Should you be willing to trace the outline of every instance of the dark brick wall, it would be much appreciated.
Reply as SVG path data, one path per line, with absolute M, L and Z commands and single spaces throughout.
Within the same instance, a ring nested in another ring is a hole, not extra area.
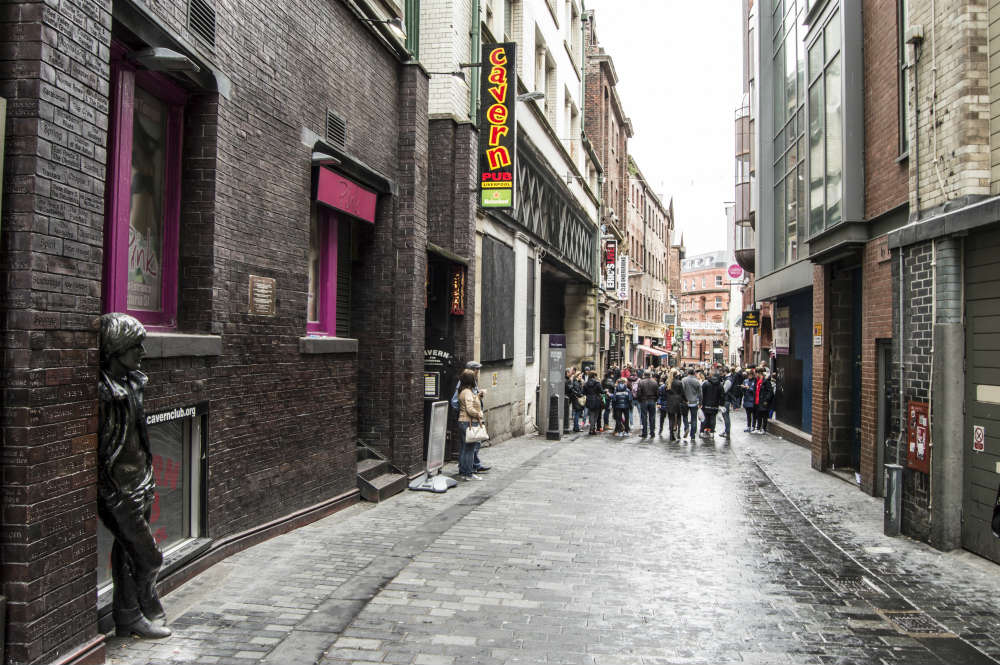
M 900 280 L 897 253 L 893 258 L 894 287 L 903 289 L 902 331 L 899 330 L 900 316 L 898 300 L 894 300 L 894 338 L 903 343 L 903 407 L 910 401 L 929 402 L 929 378 L 932 359 L 931 354 L 933 328 L 931 274 L 932 248 L 930 242 L 901 249 L 903 256 L 902 276 Z M 906 468 L 905 430 L 902 449 L 893 449 L 900 463 L 904 465 L 902 527 L 904 534 L 925 541 L 929 536 L 929 500 L 930 496 L 929 475 Z
M 0 318 L 2 322 L 3 420 L 2 459 L 3 479 L 2 529 L 3 593 L 8 599 L 6 662 L 42 662 L 95 637 L 94 590 L 96 511 L 95 507 L 97 335 L 92 321 L 100 311 L 100 287 L 111 2 L 66 3 L 65 13 L 41 2 L 7 2 L 0 9 L 0 94 L 9 99 L 0 266 Z
M 219 538 L 274 520 L 355 488 L 355 443 L 361 430 L 407 471 L 419 467 L 422 447 L 419 379 L 422 366 L 428 133 L 426 75 L 416 66 L 403 66 L 342 3 L 256 3 L 234 0 L 216 3 L 219 37 L 212 57 L 233 83 L 230 97 L 194 90 L 185 110 L 178 331 L 222 335 L 220 357 L 146 359 L 148 411 L 209 401 L 207 535 Z M 0 253 L 3 385 L 3 592 L 8 598 L 7 662 L 47 662 L 96 636 L 96 385 L 98 370 L 96 319 L 100 311 L 112 2 L 67 0 L 61 3 L 11 2 L 0 7 L 0 91 L 10 101 Z M 300 355 L 297 341 L 305 334 L 312 146 L 303 143 L 304 129 L 322 136 L 328 107 L 347 120 L 346 150 L 398 185 L 398 196 L 380 195 L 376 224 L 359 223 L 352 332 L 360 338 L 360 355 Z M 277 316 L 247 315 L 249 274 L 273 277 L 277 282 Z M 193 42 L 184 25 L 186 3 L 172 0 L 148 6 L 166 26 Z
M 458 317 L 455 329 L 455 355 L 459 358 L 471 358 L 474 352 L 474 325 L 472 313 L 475 309 L 475 212 L 477 208 L 478 133 L 474 124 L 460 123 L 451 118 L 442 118 L 429 121 L 428 161 L 433 167 L 428 174 L 427 220 L 429 241 L 468 260 L 466 287 L 466 315 Z
M 851 467 L 851 450 L 853 435 L 852 410 L 853 402 L 852 388 L 853 346 L 853 328 L 857 314 L 853 309 L 853 272 L 835 264 L 831 267 L 826 298 L 830 314 L 829 326 L 824 329 L 824 343 L 828 347 L 827 360 L 829 369 L 827 387 L 822 397 L 829 401 L 828 434 L 829 462 L 832 467 Z

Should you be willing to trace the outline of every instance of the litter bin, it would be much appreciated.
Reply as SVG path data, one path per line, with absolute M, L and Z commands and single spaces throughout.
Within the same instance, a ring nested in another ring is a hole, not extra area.
M 890 536 L 899 536 L 901 531 L 901 508 L 903 473 L 903 467 L 898 464 L 884 464 L 885 482 L 884 511 L 884 534 Z

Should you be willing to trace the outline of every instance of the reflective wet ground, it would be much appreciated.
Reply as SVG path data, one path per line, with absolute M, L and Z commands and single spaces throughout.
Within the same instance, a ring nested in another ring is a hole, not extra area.
M 809 452 L 776 438 L 737 433 L 732 441 L 674 443 L 585 435 L 555 443 L 535 438 L 516 439 L 484 450 L 482 458 L 495 467 L 479 482 L 464 483 L 442 495 L 411 491 L 378 505 L 363 504 L 229 558 L 165 598 L 175 635 L 160 642 L 111 639 L 109 663 L 399 663 L 403 664 L 524 663 L 992 663 L 1000 653 L 1000 568 L 964 553 L 942 554 L 914 541 L 882 537 L 880 503 L 839 480 L 809 469 Z

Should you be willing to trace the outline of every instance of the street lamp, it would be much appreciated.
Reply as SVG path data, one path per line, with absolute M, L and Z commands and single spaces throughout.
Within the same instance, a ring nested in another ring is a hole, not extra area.
M 386 24 L 394 35 L 401 41 L 405 41 L 406 35 L 405 25 L 403 19 L 399 17 L 395 17 L 390 19 L 374 19 L 360 18 L 361 21 L 373 24 Z
M 545 98 L 545 94 L 539 91 L 534 91 L 526 93 L 517 96 L 515 101 L 522 102 L 531 101 L 543 99 Z

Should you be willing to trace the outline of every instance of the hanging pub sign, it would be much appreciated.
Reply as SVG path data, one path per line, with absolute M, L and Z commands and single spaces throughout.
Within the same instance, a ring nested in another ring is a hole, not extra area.
M 466 267 L 460 265 L 453 267 L 451 271 L 450 288 L 450 314 L 455 315 L 465 315 L 465 309 L 466 271 Z
M 515 42 L 483 44 L 481 59 L 483 75 L 481 79 L 481 105 L 479 130 L 480 140 L 480 181 L 481 205 L 486 208 L 516 208 L 516 130 L 515 111 L 516 105 Z
M 609 240 L 605 242 L 604 251 L 604 266 L 605 272 L 604 289 L 608 291 L 616 291 L 618 287 L 617 274 L 617 242 L 614 240 Z
M 756 329 L 760 327 L 760 314 L 759 310 L 749 310 L 742 313 L 742 327 L 745 329 Z

